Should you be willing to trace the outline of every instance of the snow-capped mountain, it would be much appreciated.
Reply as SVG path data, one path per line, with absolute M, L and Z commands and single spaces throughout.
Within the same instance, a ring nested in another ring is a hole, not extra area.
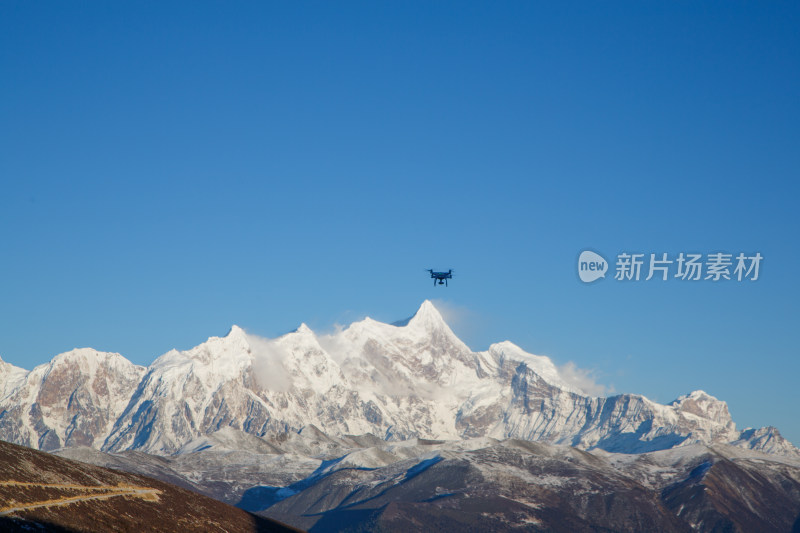
M 366 318 L 333 335 L 317 335 L 305 325 L 277 339 L 262 339 L 234 326 L 225 337 L 215 337 L 187 351 L 169 351 L 146 368 L 135 366 L 118 355 L 79 349 L 62 355 L 22 376 L 20 370 L 0 365 L 0 372 L 9 376 L 0 405 L 0 438 L 44 449 L 81 444 L 108 451 L 135 450 L 167 455 L 188 449 L 211 433 L 230 427 L 258 437 L 297 432 L 313 425 L 332 436 L 373 434 L 390 441 L 415 437 L 429 439 L 514 438 L 629 453 L 668 449 L 679 445 L 723 443 L 779 454 L 800 455 L 774 428 L 737 431 L 725 403 L 699 390 L 664 406 L 637 395 L 589 397 L 563 379 L 550 358 L 529 354 L 508 341 L 495 344 L 485 351 L 473 353 L 450 329 L 432 303 L 426 300 L 411 319 L 390 325 Z
M 30 372 L 2 363 L 0 371 L 3 382 L 3 396 L 0 400 L 0 436 L 4 440 L 44 450 L 54 449 L 63 446 L 101 446 L 124 409 L 146 369 L 133 364 L 119 354 L 99 352 L 91 349 L 76 349 L 56 356 L 49 363 L 37 366 Z

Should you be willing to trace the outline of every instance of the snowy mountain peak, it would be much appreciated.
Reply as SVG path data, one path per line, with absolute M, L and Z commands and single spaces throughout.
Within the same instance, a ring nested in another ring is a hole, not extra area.
M 242 337 L 246 335 L 245 331 L 240 327 L 239 326 L 234 324 L 231 327 L 225 338 L 229 338 L 230 337 L 235 338 Z
M 76 348 L 69 351 L 58 354 L 52 360 L 53 363 L 58 363 L 66 361 L 73 361 L 91 359 L 106 359 L 113 356 L 121 356 L 118 354 L 114 354 L 106 352 L 102 352 L 89 348 Z
M 436 308 L 434 304 L 430 300 L 426 299 L 421 304 L 417 312 L 415 315 L 433 314 L 441 320 L 441 316 L 439 312 Z
M 17 442 L 47 450 L 66 445 L 100 446 L 127 404 L 145 370 L 116 353 L 100 352 L 86 347 L 59 354 L 49 362 L 36 367 L 30 372 L 16 370 L 10 375 L 2 376 L 5 382 L 2 386 L 4 406 L 0 411 L 0 430 L 6 440 L 10 436 Z
M 428 330 L 445 328 L 449 331 L 450 329 L 439 312 L 430 300 L 425 300 L 414 315 L 407 321 L 407 326 L 418 327 L 423 327 Z
M 101 371 L 101 369 L 110 369 L 116 372 L 128 373 L 132 372 L 134 368 L 143 370 L 143 367 L 138 367 L 121 355 L 117 353 L 99 351 L 89 348 L 77 348 L 57 355 L 50 362 L 40 366 L 47 367 L 49 372 L 60 367 L 73 367 L 88 375 L 93 375 Z M 108 370 L 102 370 L 103 373 Z
M 214 347 L 213 350 L 218 350 L 224 347 L 235 350 L 246 350 L 248 345 L 248 335 L 244 329 L 235 324 L 232 325 L 227 334 L 223 337 L 211 337 L 204 343 L 194 349 L 204 346 Z
M 313 332 L 309 326 L 305 323 L 301 323 L 299 327 L 293 331 L 294 333 L 307 334 L 313 334 Z
M 77 380 L 76 383 L 96 379 L 104 380 L 109 379 L 113 380 L 120 379 L 137 380 L 145 372 L 145 368 L 134 364 L 118 353 L 103 352 L 88 348 L 78 348 L 58 355 L 49 362 L 38 366 L 31 373 L 31 377 L 40 375 L 43 383 L 48 380 L 54 381 L 59 386 L 70 380 Z
M 717 399 L 703 390 L 698 389 L 693 391 L 688 394 L 680 396 L 676 401 L 677 403 L 686 399 L 693 399 L 697 400 L 700 399 L 704 399 L 717 400 Z
M 193 358 L 206 360 L 223 358 L 235 353 L 247 352 L 249 348 L 248 335 L 240 326 L 232 325 L 226 337 L 211 337 L 201 344 L 185 352 L 179 352 L 188 355 Z
M 278 338 L 267 342 L 273 342 L 285 347 L 289 352 L 320 351 L 324 351 L 320 346 L 316 334 L 304 322 L 299 327 L 292 331 Z M 251 343 L 255 342 L 251 338 Z
M 696 390 L 687 395 L 681 396 L 669 404 L 684 413 L 688 413 L 695 416 L 713 421 L 731 429 L 735 429 L 735 425 L 728 410 L 727 403 L 712 396 L 701 390 Z

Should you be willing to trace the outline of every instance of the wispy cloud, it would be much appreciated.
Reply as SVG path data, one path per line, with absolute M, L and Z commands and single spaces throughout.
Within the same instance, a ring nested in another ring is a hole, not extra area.
M 259 386 L 266 390 L 282 392 L 289 390 L 291 383 L 291 377 L 284 364 L 290 354 L 274 340 L 247 333 L 247 338 L 253 358 L 253 374 Z
M 476 333 L 482 330 L 484 323 L 481 316 L 473 310 L 465 306 L 460 305 L 441 299 L 433 299 L 431 301 L 449 327 L 465 342 L 469 345 L 477 337 Z
M 579 368 L 574 362 L 570 361 L 557 367 L 559 376 L 563 381 L 572 387 L 592 396 L 603 396 L 614 392 L 614 388 L 597 382 L 596 370 Z

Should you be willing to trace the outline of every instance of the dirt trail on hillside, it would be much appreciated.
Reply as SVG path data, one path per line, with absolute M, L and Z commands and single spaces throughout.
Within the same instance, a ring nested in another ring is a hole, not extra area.
M 153 488 L 128 485 L 106 486 L 91 486 L 68 484 L 50 484 L 10 481 L 0 481 L 0 486 L 14 486 L 44 488 L 64 490 L 77 490 L 91 492 L 103 492 L 103 494 L 93 494 L 74 496 L 67 496 L 49 500 L 25 503 L 18 503 L 12 506 L 0 508 L 0 517 L 15 513 L 43 507 L 61 506 L 79 502 L 95 500 L 103 500 L 118 497 L 130 496 L 140 498 L 146 501 L 158 501 L 158 496 L 161 491 Z

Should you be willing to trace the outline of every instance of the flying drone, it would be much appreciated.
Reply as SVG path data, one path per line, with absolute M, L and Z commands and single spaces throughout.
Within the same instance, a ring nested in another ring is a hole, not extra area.
M 434 286 L 436 286 L 438 280 L 438 285 L 445 284 L 447 287 L 447 280 L 452 278 L 452 268 L 446 272 L 436 272 L 431 269 L 426 270 L 430 273 L 430 277 L 434 280 Z

